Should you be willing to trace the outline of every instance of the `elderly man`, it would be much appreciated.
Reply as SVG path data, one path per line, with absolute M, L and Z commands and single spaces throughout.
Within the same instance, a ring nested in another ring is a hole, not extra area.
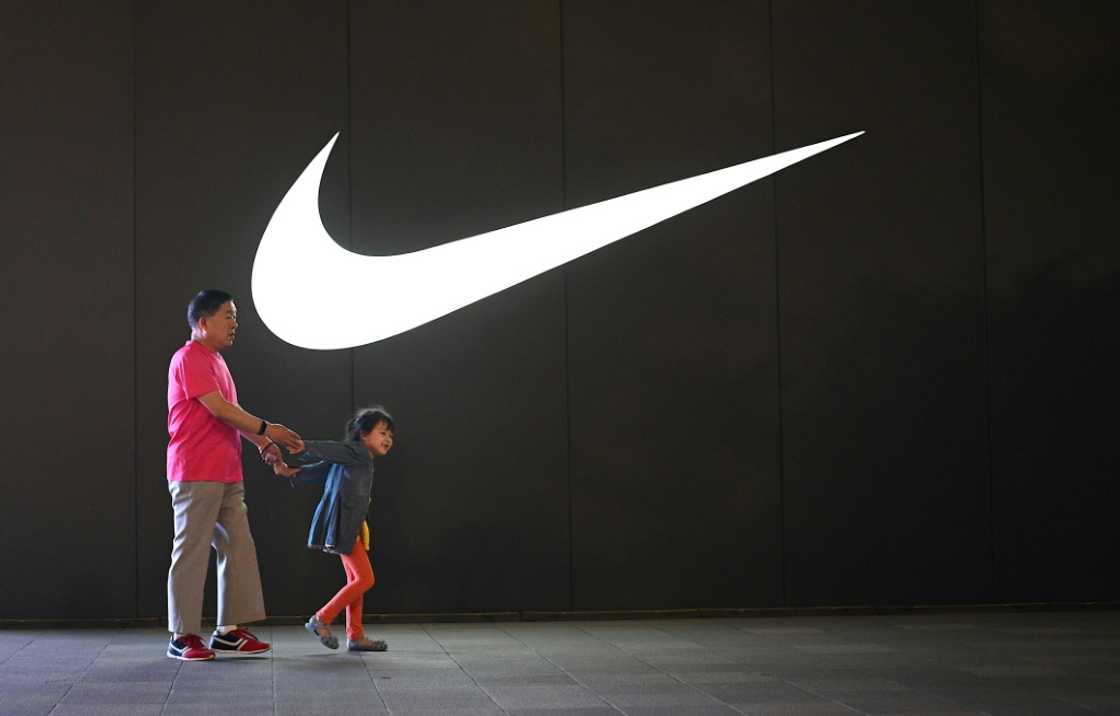
M 265 614 L 256 550 L 247 519 L 241 461 L 242 437 L 255 445 L 266 463 L 275 464 L 279 457 L 279 449 L 268 449 L 278 443 L 296 451 L 303 449 L 300 435 L 282 425 L 272 424 L 245 411 L 238 403 L 234 381 L 220 352 L 232 346 L 238 324 L 236 307 L 229 293 L 211 288 L 196 294 L 186 310 L 192 338 L 172 356 L 168 374 L 168 420 L 167 477 L 174 518 L 174 538 L 167 584 L 170 640 L 166 656 L 187 661 L 212 660 L 216 651 L 255 654 L 267 652 L 271 647 L 238 625 L 263 619 Z M 207 646 L 200 637 L 203 593 L 211 546 L 217 552 L 218 600 L 217 626 Z

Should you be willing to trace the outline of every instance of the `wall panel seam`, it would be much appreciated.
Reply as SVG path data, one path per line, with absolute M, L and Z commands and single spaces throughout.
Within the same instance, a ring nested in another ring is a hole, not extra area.
M 352 182 L 353 148 L 355 144 L 353 137 L 352 104 L 353 91 L 352 68 L 352 1 L 346 0 L 346 20 L 345 24 L 346 36 L 346 137 L 345 143 L 347 158 L 347 240 L 349 250 L 354 251 L 355 245 L 353 226 L 353 199 Z M 356 347 L 352 347 L 347 350 L 350 370 L 350 413 L 355 413 L 359 404 L 357 389 Z
M 770 179 L 771 192 L 772 226 L 774 261 L 776 382 L 777 396 L 777 465 L 779 536 L 780 604 L 787 605 L 786 562 L 786 534 L 784 480 L 784 443 L 782 335 L 780 249 L 778 226 L 778 178 L 774 177 Z M 774 15 L 773 0 L 768 3 L 769 12 L 768 51 L 770 63 L 770 153 L 776 153 L 776 88 L 775 69 L 776 57 L 774 41 Z
M 989 258 L 985 192 L 983 112 L 983 85 L 980 10 L 980 0 L 974 0 L 974 20 L 976 63 L 977 118 L 979 211 L 979 229 L 981 249 L 982 287 L 982 296 L 984 323 L 984 354 L 986 446 L 988 489 L 988 504 L 990 564 L 991 571 L 990 588 L 994 593 L 998 593 L 998 583 L 994 486 L 994 456 L 992 424 L 991 310 L 989 280 Z
M 565 458 L 567 485 L 568 513 L 568 609 L 575 610 L 574 577 L 573 489 L 572 484 L 571 428 L 572 421 L 571 410 L 570 352 L 568 283 L 569 269 L 566 265 L 562 270 L 562 289 L 561 293 L 563 330 L 563 370 L 565 438 Z M 564 0 L 557 0 L 559 30 L 560 76 L 560 157 L 561 209 L 565 211 L 568 207 L 567 184 L 567 166 L 566 119 L 567 113 L 566 94 Z
M 133 315 L 132 348 L 132 449 L 133 514 L 132 519 L 134 536 L 133 543 L 134 603 L 133 617 L 140 618 L 140 529 L 139 524 L 140 502 L 139 479 L 139 357 L 138 284 L 137 187 L 137 54 L 137 4 L 134 0 L 130 3 L 131 67 L 131 182 L 130 191 L 131 207 L 132 311 Z

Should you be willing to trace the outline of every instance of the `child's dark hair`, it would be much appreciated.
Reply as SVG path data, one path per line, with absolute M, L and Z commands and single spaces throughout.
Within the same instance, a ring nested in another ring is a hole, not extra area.
M 391 431 L 395 431 L 395 424 L 392 417 L 383 406 L 377 405 L 361 409 L 347 422 L 344 439 L 351 440 L 359 440 L 374 429 L 383 420 Z

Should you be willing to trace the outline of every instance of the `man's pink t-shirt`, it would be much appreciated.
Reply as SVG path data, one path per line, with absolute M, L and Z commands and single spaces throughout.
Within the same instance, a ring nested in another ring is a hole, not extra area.
M 168 430 L 170 437 L 166 458 L 167 480 L 172 481 L 205 481 L 236 483 L 243 479 L 241 459 L 241 438 L 237 430 L 217 420 L 197 398 L 216 390 L 228 402 L 237 404 L 236 388 L 227 366 L 220 354 L 193 340 L 189 341 L 173 355 L 168 372 Z

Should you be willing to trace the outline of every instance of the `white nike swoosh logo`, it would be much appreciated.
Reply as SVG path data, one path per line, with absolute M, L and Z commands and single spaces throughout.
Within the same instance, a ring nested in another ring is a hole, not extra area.
M 338 135 L 334 136 L 308 165 L 279 204 L 263 234 L 253 266 L 251 288 L 256 308 L 264 324 L 282 340 L 302 348 L 327 350 L 362 346 L 405 332 L 552 269 L 863 134 L 858 132 L 825 141 L 418 251 L 390 256 L 364 256 L 345 250 L 332 239 L 323 226 L 318 209 L 319 188 L 325 164 Z M 368 319 L 364 310 L 374 292 L 382 298 Z

